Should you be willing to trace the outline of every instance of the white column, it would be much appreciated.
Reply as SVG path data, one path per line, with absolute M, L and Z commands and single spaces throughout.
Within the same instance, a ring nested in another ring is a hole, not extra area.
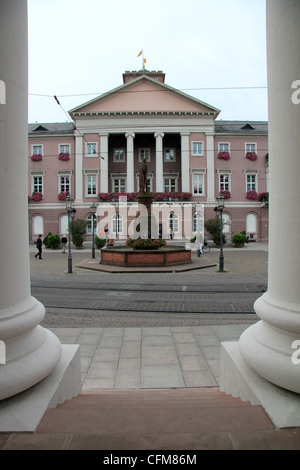
M 134 140 L 135 134 L 133 133 L 126 133 L 125 136 L 127 140 L 127 154 L 126 158 L 127 164 L 127 187 L 126 191 L 129 192 L 134 192 Z
M 190 183 L 189 162 L 190 149 L 189 142 L 189 133 L 181 133 L 181 191 L 186 192 L 190 192 Z
M 269 162 L 270 176 L 269 229 L 270 235 L 269 240 L 268 291 L 255 302 L 255 311 L 262 320 L 247 329 L 240 339 L 240 351 L 246 362 L 260 375 L 274 384 L 300 394 L 300 365 L 293 362 L 292 357 L 296 351 L 294 341 L 300 341 L 300 245 L 299 241 L 300 225 L 300 213 L 299 209 L 300 193 L 299 177 L 300 173 L 300 160 L 299 156 L 300 140 L 299 136 L 300 120 L 300 103 L 294 102 L 292 85 L 300 76 L 299 50 L 300 44 L 300 2 L 292 0 L 267 0 L 267 39 L 269 111 Z
M 100 188 L 100 192 L 107 193 L 108 191 L 108 134 L 101 134 L 100 132 L 100 160 L 101 168 L 100 183 L 101 187 Z
M 0 340 L 6 344 L 6 364 L 0 366 L 0 400 L 7 398 L 29 388 L 48 376 L 59 362 L 62 349 L 57 337 L 47 330 L 38 325 L 46 314 L 43 305 L 31 296 L 28 242 L 27 173 L 28 115 L 27 98 L 28 94 L 27 71 L 27 1 L 10 2 L 12 0 L 2 0 L 0 4 L 0 49 L 1 79 L 6 85 L 6 104 L 0 104 L 0 159 L 1 163 L 0 180 L 0 291 Z M 13 40 L 9 40 L 13 35 Z
M 206 143 L 207 165 L 207 202 L 214 202 L 215 200 L 215 176 L 214 153 L 214 134 L 212 133 L 206 133 Z
M 155 176 L 156 180 L 156 192 L 164 192 L 163 173 L 163 141 L 164 133 L 160 132 L 155 132 L 154 136 L 156 140 L 156 172 Z
M 82 134 L 78 133 L 76 134 L 75 135 L 75 142 L 76 154 L 75 156 L 76 160 L 75 175 L 75 186 L 76 190 L 75 199 L 75 204 L 78 203 L 82 203 L 83 201 L 83 163 L 84 153 L 83 142 L 83 138 Z

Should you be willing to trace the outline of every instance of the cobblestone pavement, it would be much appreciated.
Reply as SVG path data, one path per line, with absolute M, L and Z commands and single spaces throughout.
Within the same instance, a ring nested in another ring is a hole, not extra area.
M 34 260 L 35 247 L 30 246 L 32 292 L 46 307 L 46 314 L 43 325 L 47 327 L 120 327 L 189 326 L 198 325 L 250 323 L 258 320 L 253 310 L 253 303 L 267 287 L 267 245 L 262 243 L 248 244 L 244 249 L 225 248 L 224 253 L 226 273 L 218 273 L 219 250 L 213 249 L 202 257 L 209 262 L 216 263 L 214 267 L 184 272 L 162 273 L 108 273 L 78 268 L 81 262 L 91 257 L 91 250 L 72 250 L 73 274 L 67 274 L 67 255 L 63 255 L 60 251 L 44 250 L 43 260 Z M 100 259 L 99 251 L 95 258 Z

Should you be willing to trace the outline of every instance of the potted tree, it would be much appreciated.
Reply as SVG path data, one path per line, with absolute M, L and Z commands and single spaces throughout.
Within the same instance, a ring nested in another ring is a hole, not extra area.
M 232 241 L 236 247 L 240 248 L 244 246 L 244 245 L 247 241 L 247 236 L 243 233 L 234 233 L 232 237 Z
M 70 223 L 70 232 L 72 236 L 72 241 L 75 247 L 78 249 L 82 248 L 84 240 L 84 235 L 85 237 L 86 231 L 87 221 L 80 219 L 75 219 L 77 220 L 72 220 Z
M 97 234 L 94 239 L 94 242 L 97 248 L 99 249 L 103 248 L 106 244 L 106 238 L 102 237 L 98 237 Z

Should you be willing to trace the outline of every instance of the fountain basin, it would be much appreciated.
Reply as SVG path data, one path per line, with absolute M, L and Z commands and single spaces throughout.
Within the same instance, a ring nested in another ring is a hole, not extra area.
M 130 267 L 153 267 L 174 266 L 184 264 L 192 263 L 191 256 L 191 250 L 187 250 L 183 247 L 179 246 L 165 247 L 155 250 L 138 250 L 124 246 L 118 247 L 107 247 L 101 249 L 101 259 L 100 264 Z

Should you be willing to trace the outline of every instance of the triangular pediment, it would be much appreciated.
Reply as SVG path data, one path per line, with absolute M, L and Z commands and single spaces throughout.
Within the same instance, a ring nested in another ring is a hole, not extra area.
M 163 83 L 160 83 L 146 76 L 144 76 L 132 81 L 96 98 L 69 111 L 70 114 L 77 115 L 83 113 L 97 113 L 152 112 L 177 112 L 208 113 L 217 115 L 221 111 L 199 100 L 177 90 Z

